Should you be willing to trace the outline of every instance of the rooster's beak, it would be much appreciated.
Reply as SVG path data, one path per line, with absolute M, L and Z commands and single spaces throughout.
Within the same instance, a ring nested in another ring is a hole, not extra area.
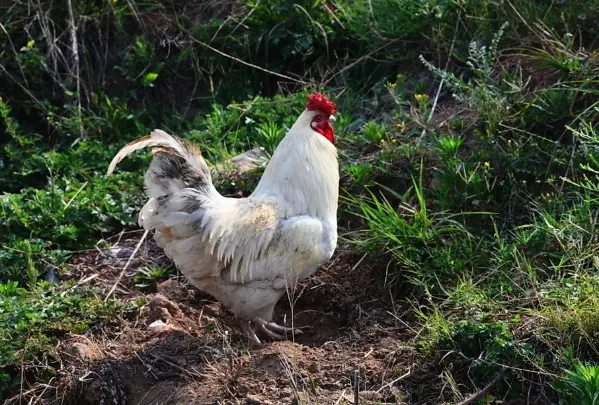
M 335 122 L 336 119 L 334 115 L 330 115 L 329 117 L 329 121 L 331 122 Z

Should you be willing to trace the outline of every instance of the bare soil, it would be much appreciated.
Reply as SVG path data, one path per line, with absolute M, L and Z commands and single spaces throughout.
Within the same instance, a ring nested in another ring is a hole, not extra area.
M 355 374 L 357 369 L 360 404 L 440 403 L 430 397 L 441 393 L 427 385 L 439 378 L 417 364 L 424 364 L 412 344 L 417 332 L 405 321 L 406 304 L 396 303 L 383 283 L 385 265 L 351 253 L 338 253 L 330 263 L 280 301 L 276 309 L 277 321 L 303 329 L 303 335 L 287 336 L 289 340 L 253 345 L 241 336 L 232 317 L 213 299 L 185 283 L 184 279 L 176 276 L 159 284 L 156 293 L 143 293 L 135 289 L 133 277 L 137 268 L 153 263 L 169 263 L 149 239 L 142 246 L 122 278 L 115 292 L 122 298 L 143 299 L 145 304 L 134 321 L 122 321 L 119 328 L 93 329 L 84 336 L 73 336 L 62 342 L 57 351 L 63 366 L 57 378 L 58 388 L 49 403 L 102 405 L 207 404 L 350 404 L 354 402 Z M 118 248 L 81 254 L 71 260 L 71 277 L 110 290 L 139 239 L 139 233 L 118 241 Z

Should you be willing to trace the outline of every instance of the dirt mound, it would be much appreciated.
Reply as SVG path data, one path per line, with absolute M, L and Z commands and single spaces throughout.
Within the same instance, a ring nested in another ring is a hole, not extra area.
M 256 347 L 243 339 L 218 304 L 184 283 L 173 279 L 158 285 L 157 293 L 146 296 L 146 305 L 136 323 L 108 336 L 75 337 L 63 343 L 59 349 L 63 365 L 59 395 L 47 403 L 82 405 L 221 404 L 230 403 L 253 404 L 288 404 L 307 403 L 336 404 L 353 402 L 354 373 L 358 368 L 361 403 L 402 403 L 403 396 L 401 386 L 410 375 L 415 353 L 406 344 L 415 334 L 398 321 L 395 307 L 374 268 L 362 263 L 355 267 L 360 258 L 345 254 L 337 257 L 329 268 L 322 270 L 294 291 L 288 300 L 282 299 L 276 310 L 277 320 L 303 329 L 304 334 L 288 337 L 289 341 L 271 342 Z

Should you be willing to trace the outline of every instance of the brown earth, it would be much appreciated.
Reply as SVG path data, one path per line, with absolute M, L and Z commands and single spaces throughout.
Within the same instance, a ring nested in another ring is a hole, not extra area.
M 168 263 L 149 239 L 142 246 L 122 278 L 114 294 L 146 301 L 139 315 L 133 322 L 123 321 L 119 330 L 93 330 L 85 336 L 73 336 L 59 345 L 58 354 L 62 363 L 56 394 L 49 403 L 102 405 L 199 404 L 334 404 L 353 403 L 355 369 L 359 370 L 358 386 L 361 403 L 404 403 L 407 394 L 428 396 L 405 389 L 404 384 L 415 376 L 416 353 L 411 343 L 416 333 L 400 320 L 405 309 L 391 298 L 390 292 L 383 285 L 384 275 L 366 260 L 351 253 L 340 253 L 323 269 L 292 293 L 293 305 L 286 296 L 277 305 L 277 320 L 303 329 L 304 333 L 284 341 L 253 345 L 241 336 L 232 318 L 210 297 L 198 291 L 176 276 L 159 284 L 155 293 L 145 295 L 136 290 L 133 276 L 138 268 L 155 262 Z M 96 274 L 93 279 L 85 282 L 102 287 L 107 291 L 112 287 L 139 239 L 138 234 L 119 240 L 119 248 L 83 254 L 72 259 L 72 277 L 83 281 Z

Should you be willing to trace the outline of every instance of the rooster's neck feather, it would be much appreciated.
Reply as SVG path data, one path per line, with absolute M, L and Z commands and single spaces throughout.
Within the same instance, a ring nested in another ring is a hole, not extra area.
M 315 113 L 310 111 L 304 111 L 276 149 L 257 187 L 252 196 L 278 200 L 285 211 L 283 216 L 308 215 L 325 219 L 336 219 L 339 181 L 337 154 L 335 146 L 324 137 L 311 129 L 310 124 Z

